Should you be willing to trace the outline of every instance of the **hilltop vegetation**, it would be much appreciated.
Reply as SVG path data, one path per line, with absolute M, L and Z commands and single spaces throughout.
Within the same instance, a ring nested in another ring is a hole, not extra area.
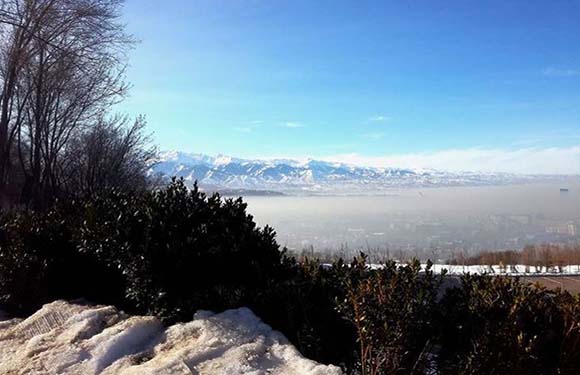
M 189 190 L 177 179 L 168 188 L 152 192 L 130 193 L 113 192 L 83 200 L 58 201 L 46 210 L 13 210 L 0 215 L 0 300 L 3 308 L 14 314 L 25 315 L 54 300 L 84 298 L 96 303 L 113 304 L 129 312 L 156 315 L 166 322 L 187 321 L 199 309 L 218 311 L 245 306 L 251 309 L 266 322 L 282 332 L 309 358 L 342 366 L 349 371 L 366 374 L 425 373 L 434 368 L 448 374 L 493 373 L 504 374 L 525 373 L 551 374 L 572 373 L 580 364 L 580 299 L 565 292 L 537 289 L 515 280 L 484 276 L 464 276 L 456 288 L 441 288 L 445 276 L 421 271 L 417 260 L 401 267 L 392 262 L 379 269 L 368 269 L 364 255 L 347 264 L 341 260 L 326 268 L 312 258 L 296 262 L 278 247 L 273 229 L 257 227 L 241 199 L 223 199 L 218 195 L 208 196 L 196 189 Z

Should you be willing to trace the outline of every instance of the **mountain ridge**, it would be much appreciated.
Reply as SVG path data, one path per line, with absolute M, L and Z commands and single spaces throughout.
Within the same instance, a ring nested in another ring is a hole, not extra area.
M 296 160 L 290 159 L 275 159 L 267 160 L 238 158 L 221 154 L 214 156 L 198 153 L 189 153 L 178 151 L 166 151 L 160 153 L 158 159 L 150 172 L 165 181 L 174 176 L 182 178 L 190 185 L 196 180 L 201 187 L 214 190 L 227 189 L 265 190 L 289 193 L 322 193 L 378 191 L 391 188 L 411 188 L 463 186 L 480 186 L 501 185 L 534 181 L 560 179 L 566 176 L 524 175 L 496 172 L 450 172 L 431 169 L 420 169 L 389 167 L 383 168 L 358 166 L 337 162 L 332 162 L 313 159 Z

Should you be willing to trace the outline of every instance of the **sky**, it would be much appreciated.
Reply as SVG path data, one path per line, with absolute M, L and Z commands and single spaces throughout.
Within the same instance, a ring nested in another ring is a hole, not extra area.
M 128 31 L 141 41 L 129 56 L 128 80 L 132 85 L 131 95 L 118 109 L 131 115 L 145 114 L 159 148 L 248 158 L 311 158 L 341 161 L 361 165 L 538 173 L 580 173 L 580 1 L 548 0 L 431 1 L 251 0 L 126 0 L 123 19 Z

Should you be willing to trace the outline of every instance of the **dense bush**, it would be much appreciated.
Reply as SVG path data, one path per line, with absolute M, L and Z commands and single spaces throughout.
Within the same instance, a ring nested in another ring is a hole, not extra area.
M 440 339 L 442 350 L 440 356 L 440 367 L 445 373 L 462 374 L 571 374 L 580 369 L 580 299 L 565 292 L 553 292 L 523 284 L 518 279 L 473 275 L 465 275 L 462 279 L 460 287 L 449 290 L 441 302 L 444 318 L 442 322 Z
M 80 208 L 76 202 L 70 202 L 40 213 L 32 211 L 12 212 L 0 215 L 0 301 L 2 309 L 13 314 L 27 314 L 33 312 L 43 304 L 59 298 L 69 299 L 83 297 L 90 300 L 121 304 L 122 300 L 122 291 L 118 286 L 123 284 L 118 270 L 112 269 L 103 264 L 92 254 L 84 254 L 78 251 L 74 240 L 75 230 L 80 225 L 79 218 L 76 213 Z
M 181 181 L 175 181 L 164 190 L 142 194 L 113 193 L 84 201 L 58 202 L 50 209 L 42 212 L 28 210 L 8 212 L 0 216 L 0 308 L 21 315 L 31 313 L 43 304 L 58 298 L 84 298 L 97 303 L 114 304 L 132 313 L 154 314 L 167 321 L 189 320 L 197 309 L 221 310 L 242 306 L 249 306 L 266 321 L 287 335 L 306 355 L 328 362 L 347 364 L 351 362 L 355 340 L 354 331 L 335 309 L 335 299 L 343 293 L 335 272 L 314 261 L 300 264 L 285 256 L 275 241 L 275 232 L 270 228 L 258 228 L 241 200 L 222 199 L 217 195 L 208 196 L 197 189 L 188 190 Z
M 188 320 L 197 309 L 221 310 L 247 304 L 276 279 L 285 274 L 285 258 L 275 241 L 275 232 L 270 228 L 258 229 L 251 216 L 246 213 L 246 205 L 242 200 L 222 199 L 217 194 L 208 196 L 197 189 L 188 190 L 182 182 L 176 181 L 166 189 L 144 195 L 114 194 L 105 198 L 97 198 L 85 205 L 85 218 L 79 232 L 79 252 L 93 254 L 107 266 L 120 269 L 126 281 L 125 297 L 140 311 L 161 316 L 170 320 Z
M 155 314 L 167 320 L 188 320 L 197 309 L 221 310 L 249 303 L 278 278 L 284 276 L 290 265 L 276 243 L 272 228 L 259 229 L 245 210 L 246 206 L 241 200 L 222 199 L 217 195 L 207 196 L 196 188 L 188 190 L 181 181 L 175 181 L 167 189 L 143 194 L 127 194 L 115 193 L 85 201 L 63 203 L 59 202 L 47 211 L 14 211 L 0 216 L 0 295 L 4 309 L 26 314 L 52 299 L 83 297 L 101 303 L 113 303 L 133 312 Z
M 523 283 L 515 278 L 474 275 L 463 276 L 457 286 L 441 291 L 443 277 L 434 276 L 428 269 L 421 273 L 419 263 L 415 261 L 400 267 L 389 261 L 380 268 L 369 269 L 363 256 L 344 269 L 333 267 L 344 293 L 344 300 L 338 302 L 339 311 L 356 328 L 358 347 L 357 363 L 353 369 L 362 374 L 423 374 L 427 373 L 458 374 L 577 374 L 580 367 L 580 296 L 563 291 L 549 291 L 543 288 Z
M 343 282 L 346 287 L 346 296 L 339 304 L 339 309 L 356 328 L 358 337 L 360 369 L 363 374 L 383 374 L 410 373 L 424 367 L 424 353 L 429 353 L 433 344 L 432 340 L 435 335 L 437 319 L 437 296 L 442 276 L 436 278 L 428 265 L 425 273 L 420 273 L 422 267 L 417 259 L 403 267 L 399 267 L 392 260 L 375 270 L 368 270 L 364 257 L 354 260 L 349 269 L 344 274 Z
M 283 332 L 306 356 L 322 362 L 338 364 L 354 374 L 575 374 L 580 366 L 580 298 L 564 292 L 553 292 L 525 285 L 514 279 L 484 276 L 464 276 L 455 287 L 442 292 L 442 277 L 422 269 L 417 260 L 401 266 L 389 261 L 380 267 L 369 267 L 363 254 L 348 264 L 340 260 L 329 266 L 307 258 L 298 262 L 280 250 L 271 227 L 258 228 L 241 200 L 223 199 L 217 195 L 207 196 L 195 187 L 189 191 L 180 180 L 163 190 L 145 193 L 113 193 L 84 200 L 61 202 L 44 211 L 23 210 L 0 213 L 0 309 L 16 314 L 28 314 L 51 300 L 83 298 L 97 303 L 114 304 L 131 313 L 154 314 L 169 322 L 190 319 L 197 309 L 221 310 L 247 305 L 274 328 Z
M 356 357 L 356 332 L 353 325 L 337 310 L 337 301 L 342 299 L 346 292 L 345 285 L 342 281 L 342 276 L 348 267 L 343 262 L 337 262 L 332 267 L 321 265 L 317 260 L 305 259 L 300 263 L 295 263 L 291 270 L 291 275 L 271 286 L 265 293 L 255 300 L 252 309 L 263 319 L 277 329 L 282 331 L 298 348 L 302 353 L 309 357 L 325 363 L 331 363 L 350 368 L 355 365 Z

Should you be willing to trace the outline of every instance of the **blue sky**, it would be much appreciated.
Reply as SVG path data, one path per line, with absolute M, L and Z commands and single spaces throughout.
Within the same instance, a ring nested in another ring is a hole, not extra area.
M 128 79 L 133 85 L 131 96 L 119 109 L 134 115 L 145 114 L 160 148 L 214 154 L 223 153 L 240 157 L 311 157 L 374 165 L 398 163 L 406 166 L 457 169 L 500 169 L 525 172 L 539 162 L 547 163 L 541 172 L 568 173 L 580 167 L 580 1 L 422 1 L 202 0 L 127 0 L 124 22 L 141 42 L 131 54 Z

